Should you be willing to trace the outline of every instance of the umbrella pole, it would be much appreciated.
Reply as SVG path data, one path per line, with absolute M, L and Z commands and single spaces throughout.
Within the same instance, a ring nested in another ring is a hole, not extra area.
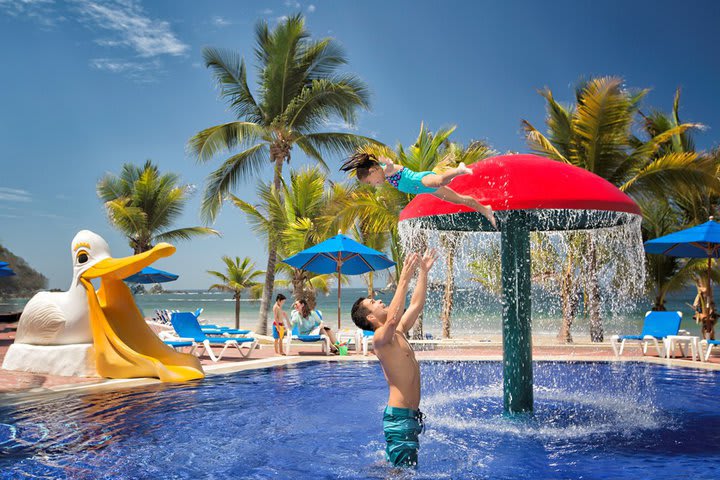
M 340 330 L 341 320 L 341 279 L 342 257 L 342 253 L 338 253 L 337 273 L 338 275 L 338 288 L 337 307 L 337 311 L 338 331 Z

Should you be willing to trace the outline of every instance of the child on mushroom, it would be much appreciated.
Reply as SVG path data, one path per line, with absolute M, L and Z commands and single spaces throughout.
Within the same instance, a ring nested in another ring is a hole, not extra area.
M 413 194 L 429 193 L 449 202 L 469 207 L 479 212 L 488 219 L 492 226 L 496 229 L 496 221 L 491 207 L 480 203 L 471 196 L 459 194 L 447 186 L 452 179 L 460 175 L 474 173 L 461 162 L 458 167 L 447 170 L 441 173 L 435 173 L 431 171 L 416 172 L 402 166 L 395 165 L 390 158 L 382 156 L 378 158 L 371 154 L 365 153 L 356 153 L 340 167 L 343 172 L 355 171 L 357 177 L 360 182 L 375 186 L 379 186 L 387 181 L 391 185 L 404 193 Z

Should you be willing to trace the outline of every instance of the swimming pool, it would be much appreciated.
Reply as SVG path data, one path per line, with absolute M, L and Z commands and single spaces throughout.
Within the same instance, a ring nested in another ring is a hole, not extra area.
M 422 436 L 418 471 L 412 474 L 393 472 L 383 461 L 382 410 L 388 393 L 377 362 L 314 362 L 211 377 L 205 380 L 181 385 L 159 384 L 109 393 L 61 395 L 22 405 L 0 407 L 0 478 L 291 478 L 295 479 L 364 478 L 529 478 L 538 479 L 577 478 L 716 478 L 720 461 L 720 372 L 675 368 L 639 363 L 535 363 L 536 414 L 533 418 L 511 419 L 503 417 L 501 367 L 499 362 L 421 362 L 423 381 L 422 408 L 427 415 L 426 430 Z

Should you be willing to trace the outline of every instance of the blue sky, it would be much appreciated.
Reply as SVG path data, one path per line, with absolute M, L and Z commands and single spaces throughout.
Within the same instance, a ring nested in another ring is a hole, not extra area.
M 598 75 L 622 75 L 629 87 L 651 88 L 645 107 L 670 110 L 675 87 L 683 87 L 681 119 L 700 122 L 709 127 L 696 137 L 699 149 L 720 145 L 720 58 L 716 52 L 720 21 L 720 2 L 708 1 L 547 1 L 464 2 L 398 1 L 276 1 L 260 2 L 167 0 L 163 1 L 117 0 L 0 0 L 0 242 L 49 277 L 51 287 L 67 288 L 71 276 L 70 241 L 78 230 L 88 228 L 107 238 L 116 257 L 130 253 L 125 240 L 109 226 L 94 186 L 106 172 L 118 172 L 123 163 L 152 159 L 161 169 L 178 173 L 198 189 L 180 222 L 182 226 L 199 225 L 199 199 L 205 176 L 224 158 L 199 166 L 184 153 L 187 140 L 200 129 L 233 119 L 217 96 L 209 71 L 202 66 L 201 50 L 205 45 L 235 49 L 252 62 L 253 26 L 261 18 L 274 25 L 284 15 L 303 11 L 313 36 L 334 36 L 344 47 L 350 62 L 347 70 L 358 74 L 371 88 L 373 109 L 361 115 L 355 131 L 391 144 L 412 142 L 423 120 L 431 129 L 458 124 L 455 140 L 486 139 L 499 151 L 527 151 L 520 129 L 521 118 L 542 127 L 545 106 L 536 89 L 548 86 L 561 101 L 571 100 L 573 86 L 580 78 Z M 178 253 L 156 265 L 181 275 L 171 288 L 206 288 L 211 282 L 206 269 L 220 269 L 220 255 L 250 256 L 264 269 L 264 244 L 253 237 L 241 212 L 227 205 L 214 226 L 224 236 L 178 244 Z M 253 201 L 254 184 L 249 183 L 235 192 Z M 296 168 L 306 160 L 296 152 L 292 162 Z M 328 159 L 332 168 L 339 164 L 339 158 Z M 328 130 L 343 128 L 340 123 L 329 125 Z

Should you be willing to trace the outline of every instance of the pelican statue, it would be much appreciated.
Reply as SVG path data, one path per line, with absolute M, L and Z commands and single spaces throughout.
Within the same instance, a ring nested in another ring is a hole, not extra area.
M 43 358 L 47 358 L 46 373 L 53 371 L 52 362 L 63 361 L 62 354 L 69 351 L 66 347 L 92 344 L 96 374 L 110 378 L 156 377 L 163 381 L 182 381 L 205 377 L 199 361 L 195 356 L 177 352 L 162 342 L 146 323 L 123 279 L 141 270 L 158 259 L 173 254 L 176 248 L 166 243 L 159 244 L 147 252 L 123 258 L 112 258 L 108 244 L 101 236 L 84 229 L 76 235 L 71 244 L 73 267 L 73 280 L 67 292 L 39 292 L 28 302 L 20 318 L 15 341 L 6 355 L 3 368 L 22 369 L 22 363 L 32 363 L 32 371 L 44 370 Z M 92 279 L 100 279 L 100 287 L 97 292 L 91 283 Z

